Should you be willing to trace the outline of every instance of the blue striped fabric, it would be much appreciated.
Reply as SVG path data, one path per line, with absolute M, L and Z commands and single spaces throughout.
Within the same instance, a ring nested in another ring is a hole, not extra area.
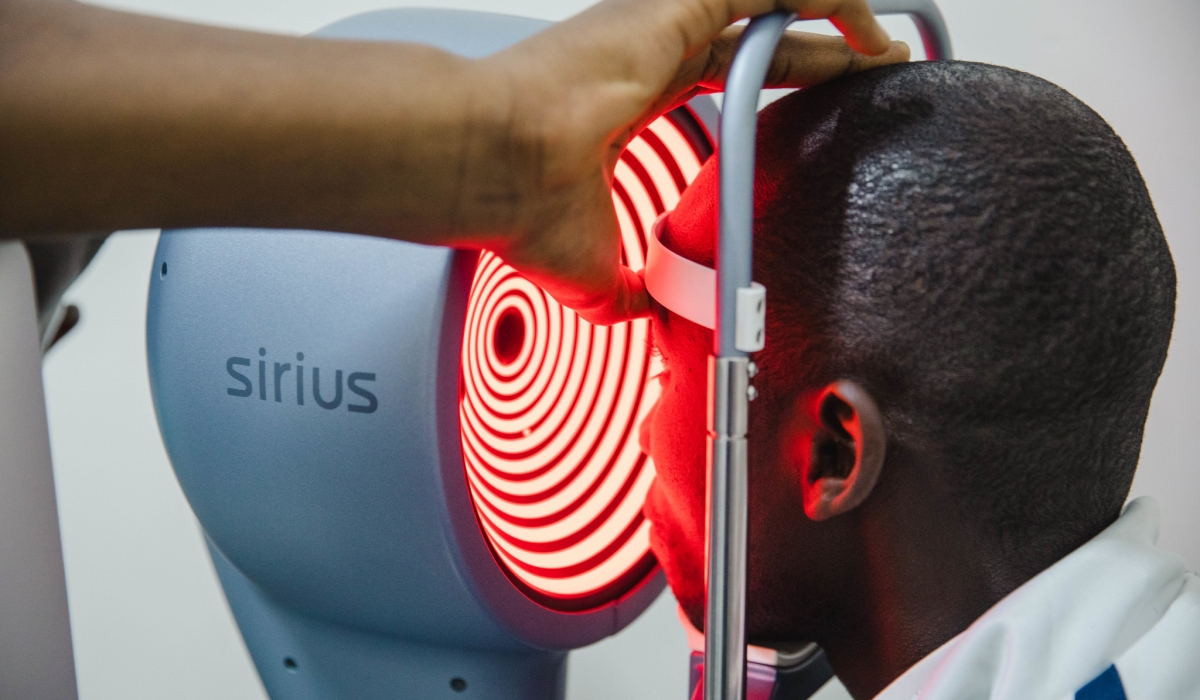
M 1127 700 L 1119 674 L 1115 666 L 1111 664 L 1106 670 L 1075 693 L 1075 700 Z

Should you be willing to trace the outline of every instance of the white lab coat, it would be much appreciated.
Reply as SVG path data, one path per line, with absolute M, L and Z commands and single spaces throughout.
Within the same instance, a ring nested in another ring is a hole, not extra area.
M 1159 526 L 1158 505 L 1150 498 L 1138 498 L 1128 504 L 1119 519 L 1089 542 L 1012 592 L 964 631 L 898 677 L 874 700 L 1169 700 L 1200 700 L 1200 578 L 1185 569 L 1181 557 L 1156 549 Z

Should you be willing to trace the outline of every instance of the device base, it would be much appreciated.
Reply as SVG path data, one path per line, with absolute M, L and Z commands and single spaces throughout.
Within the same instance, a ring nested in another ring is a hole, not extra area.
M 271 700 L 428 700 L 484 697 L 490 700 L 563 700 L 565 693 L 566 652 L 536 651 L 521 652 L 455 648 L 422 644 L 383 635 L 362 632 L 301 615 L 268 599 L 208 541 L 207 545 L 235 618 Z

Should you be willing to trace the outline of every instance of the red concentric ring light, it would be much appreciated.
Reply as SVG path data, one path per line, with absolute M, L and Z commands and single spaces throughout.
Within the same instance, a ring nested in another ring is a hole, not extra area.
M 659 360 L 650 354 L 648 320 L 640 320 L 609 327 L 593 326 L 560 305 L 490 252 L 481 254 L 468 300 L 460 376 L 460 430 L 466 473 L 477 518 L 497 561 L 519 588 L 546 606 L 562 610 L 582 610 L 619 598 L 655 569 L 641 507 L 655 471 L 652 462 L 638 448 L 637 427 L 658 396 Z M 622 260 L 636 271 L 644 265 L 647 235 L 657 215 L 673 207 L 712 151 L 709 139 L 693 115 L 683 107 L 656 120 L 627 146 L 616 167 L 612 194 L 622 234 Z

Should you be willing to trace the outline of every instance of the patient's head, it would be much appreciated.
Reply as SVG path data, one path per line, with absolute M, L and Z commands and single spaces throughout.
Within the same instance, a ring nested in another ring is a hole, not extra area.
M 970 63 L 913 63 L 865 72 L 783 98 L 761 113 L 757 150 L 755 278 L 768 288 L 767 345 L 754 359 L 760 368 L 750 430 L 751 528 L 749 628 L 752 641 L 775 643 L 813 638 L 827 645 L 842 627 L 882 606 L 904 610 L 893 598 L 924 596 L 966 621 L 1106 526 L 1118 515 L 1134 475 L 1149 401 L 1166 354 L 1174 314 L 1175 278 L 1172 260 L 1144 183 L 1127 148 L 1100 117 L 1060 88 L 1025 73 Z M 654 547 L 686 612 L 699 625 L 703 609 L 706 365 L 712 334 L 655 304 L 654 338 L 664 360 L 663 397 L 644 430 L 660 474 L 647 504 Z M 712 265 L 718 174 L 711 160 L 669 219 L 663 243 L 688 258 Z

